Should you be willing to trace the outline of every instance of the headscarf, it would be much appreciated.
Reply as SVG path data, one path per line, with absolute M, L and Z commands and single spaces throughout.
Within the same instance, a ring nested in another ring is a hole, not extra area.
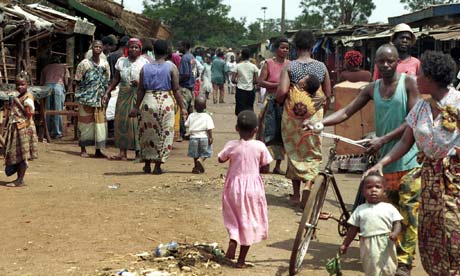
M 124 49 L 124 57 L 128 57 L 129 45 L 132 44 L 137 44 L 140 48 L 139 54 L 138 56 L 142 55 L 142 43 L 140 39 L 134 38 L 130 38 L 128 41 L 127 45 Z
M 347 64 L 353 67 L 358 67 L 361 65 L 363 57 L 359 51 L 351 50 L 346 52 L 344 57 L 346 64 Z

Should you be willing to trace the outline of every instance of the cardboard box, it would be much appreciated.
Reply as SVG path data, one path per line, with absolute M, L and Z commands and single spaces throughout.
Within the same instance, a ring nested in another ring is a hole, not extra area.
M 373 102 L 371 99 L 364 108 L 357 112 L 350 118 L 344 122 L 335 126 L 335 134 L 355 140 L 359 140 L 369 133 L 375 131 L 374 126 L 374 111 Z M 358 82 L 354 83 L 346 81 L 334 86 L 334 98 L 335 96 L 334 110 L 336 111 L 346 106 L 354 100 L 360 92 L 369 82 Z M 339 142 L 337 149 L 337 154 L 341 155 L 350 154 L 360 154 L 365 153 L 363 149 L 359 147 L 342 142 Z

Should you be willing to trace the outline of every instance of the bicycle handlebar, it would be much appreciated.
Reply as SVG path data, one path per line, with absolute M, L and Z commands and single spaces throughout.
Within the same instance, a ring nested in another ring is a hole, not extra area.
M 367 143 L 371 141 L 370 139 L 354 140 L 338 135 L 330 133 L 324 132 L 324 125 L 321 123 L 315 123 L 314 125 L 310 125 L 308 126 L 314 134 L 320 135 L 321 137 L 333 139 L 337 140 L 366 149 L 368 149 L 366 147 L 362 145 Z

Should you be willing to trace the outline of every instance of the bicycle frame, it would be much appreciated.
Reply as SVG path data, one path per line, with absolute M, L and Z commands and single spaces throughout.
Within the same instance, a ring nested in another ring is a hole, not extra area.
M 329 154 L 328 161 L 325 167 L 319 174 L 323 175 L 325 177 L 325 181 L 327 186 L 328 187 L 330 183 L 332 183 L 332 187 L 335 194 L 338 202 L 340 206 L 342 213 L 341 218 L 344 214 L 345 218 L 345 222 L 346 221 L 350 218 L 350 213 L 347 209 L 339 188 L 332 169 L 332 164 L 335 160 L 337 153 L 336 154 L 337 141 L 335 141 L 334 146 L 329 149 Z M 339 223 L 340 223 L 340 219 L 336 219 Z M 332 216 L 328 216 L 330 217 L 334 219 Z

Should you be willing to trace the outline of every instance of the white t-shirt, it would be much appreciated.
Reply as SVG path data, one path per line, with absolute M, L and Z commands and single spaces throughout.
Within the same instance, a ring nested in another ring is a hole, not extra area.
M 185 123 L 185 125 L 188 129 L 188 134 L 189 132 L 191 138 L 207 138 L 207 130 L 215 129 L 214 128 L 214 124 L 211 116 L 207 113 L 203 112 L 202 113 L 192 112 L 188 117 Z
M 237 64 L 237 87 L 240 89 L 244 90 L 249 91 L 253 90 L 254 87 L 253 82 L 253 77 L 255 72 L 257 74 L 259 70 L 256 65 L 255 65 L 247 60 L 245 61 L 240 62 L 242 63 Z
M 227 64 L 228 72 L 235 73 L 237 70 L 237 64 L 234 60 L 234 62 L 227 62 Z
M 396 208 L 392 205 L 388 203 L 384 202 L 379 202 L 381 203 L 373 204 L 365 203 L 357 207 L 353 213 L 347 223 L 360 228 L 360 236 L 367 237 L 390 233 L 392 229 L 393 222 L 403 220 L 403 218 Z

